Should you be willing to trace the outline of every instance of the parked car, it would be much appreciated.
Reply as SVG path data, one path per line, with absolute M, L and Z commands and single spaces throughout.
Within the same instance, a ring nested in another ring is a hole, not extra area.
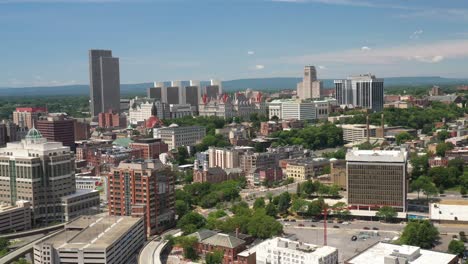
M 297 225 L 300 227 L 304 227 L 304 224 L 301 223 Z
M 372 230 L 379 230 L 379 228 L 375 227 L 373 227 Z
M 333 228 L 341 228 L 337 225 L 334 225 Z
M 316 227 L 316 225 L 312 224 L 311 223 L 310 227 Z
M 345 225 L 349 225 L 351 223 L 349 222 L 344 222 L 341 224 Z
M 351 237 L 351 241 L 356 241 L 357 240 L 357 236 L 352 235 L 354 236 Z
M 369 227 L 365 227 L 362 229 L 366 230 L 370 230 L 370 228 Z
M 289 221 L 293 222 L 296 222 L 296 219 L 292 219 Z

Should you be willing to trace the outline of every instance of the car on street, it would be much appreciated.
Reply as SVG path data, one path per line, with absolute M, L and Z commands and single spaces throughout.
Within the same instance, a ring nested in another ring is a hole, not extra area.
M 372 230 L 379 230 L 379 228 L 375 227 L 373 227 Z
M 297 225 L 300 227 L 304 227 L 304 224 L 301 223 Z
M 341 228 L 337 225 L 334 225 L 333 228 Z
M 363 227 L 364 230 L 370 230 L 370 228 L 368 227 Z

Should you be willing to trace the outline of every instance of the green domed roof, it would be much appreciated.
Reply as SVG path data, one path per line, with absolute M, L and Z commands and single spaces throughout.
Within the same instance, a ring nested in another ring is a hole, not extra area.
M 26 139 L 37 139 L 42 138 L 42 134 L 36 129 L 35 128 L 34 126 L 33 128 L 31 128 L 28 132 L 26 136 Z

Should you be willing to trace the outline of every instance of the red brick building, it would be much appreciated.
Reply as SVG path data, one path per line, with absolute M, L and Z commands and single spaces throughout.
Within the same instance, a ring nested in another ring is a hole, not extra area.
M 146 226 L 148 235 L 158 234 L 173 226 L 175 222 L 175 212 L 174 208 L 175 196 L 175 177 L 168 167 L 163 166 L 160 162 L 150 161 L 123 161 L 116 167 L 111 169 L 108 178 L 108 201 L 109 215 L 124 216 L 144 216 Z
M 134 149 L 140 149 L 142 150 L 142 154 L 141 158 L 146 159 L 159 159 L 160 154 L 168 152 L 168 145 L 161 140 L 162 139 L 147 138 L 143 138 L 141 139 L 135 139 L 134 142 L 133 142 L 129 144 L 129 148 Z
M 70 118 L 63 114 L 58 114 L 56 115 L 50 115 L 45 119 L 37 120 L 35 126 L 37 130 L 39 130 L 43 137 L 48 139 L 50 141 L 57 142 L 61 142 L 65 146 L 71 147 L 71 150 L 75 151 L 75 120 Z
M 237 255 L 246 249 L 247 242 L 244 240 L 232 235 L 220 233 L 214 231 L 208 230 L 201 230 L 189 235 L 197 238 L 198 242 L 196 246 L 197 253 L 202 255 L 206 255 L 208 253 L 212 253 L 216 251 L 220 251 L 224 253 L 224 257 L 222 263 L 227 264 L 238 263 Z
M 117 127 L 115 128 L 122 127 L 126 127 L 126 120 L 125 116 L 118 114 L 120 113 L 115 113 L 111 110 L 108 111 L 110 112 L 103 112 L 98 114 L 98 121 L 99 127 L 106 128 L 110 128 Z
M 266 122 L 261 122 L 260 125 L 260 134 L 264 136 L 267 136 L 275 132 L 283 130 L 282 129 L 282 125 L 277 122 L 273 121 L 270 121 Z

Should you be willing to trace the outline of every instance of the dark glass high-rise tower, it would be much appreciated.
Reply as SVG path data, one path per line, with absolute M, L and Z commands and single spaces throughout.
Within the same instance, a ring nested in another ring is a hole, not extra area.
M 90 90 L 90 109 L 92 116 L 97 116 L 99 113 L 111 110 L 117 113 L 120 112 L 120 84 L 119 63 L 119 59 L 115 57 L 112 57 L 112 51 L 108 50 L 90 50 L 89 55 Z

